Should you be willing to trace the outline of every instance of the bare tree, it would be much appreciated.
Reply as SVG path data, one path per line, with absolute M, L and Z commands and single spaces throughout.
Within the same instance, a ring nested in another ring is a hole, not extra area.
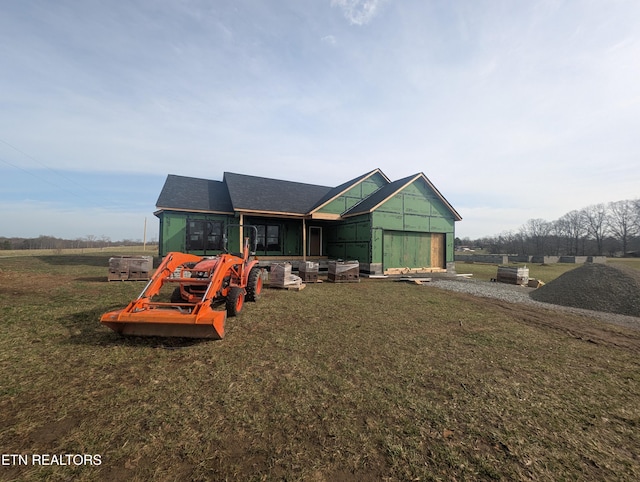
M 551 223 L 542 219 L 530 219 L 516 232 L 503 232 L 498 235 L 475 240 L 475 243 L 493 253 L 554 254 L 559 255 L 566 254 L 570 255 L 603 254 L 606 248 L 607 253 L 614 255 L 622 248 L 625 253 L 640 249 L 640 199 L 636 199 L 589 206 L 583 209 L 570 211 Z
M 583 209 L 584 216 L 586 221 L 586 224 L 589 235 L 595 239 L 597 248 L 597 254 L 602 256 L 603 250 L 603 242 L 608 230 L 608 221 L 606 204 L 600 203 L 589 206 Z
M 100 236 L 100 247 L 103 248 L 107 247 L 111 245 L 111 239 L 110 237 L 103 234 L 103 235 Z
M 90 235 L 86 235 L 84 239 L 86 241 L 87 245 L 88 248 L 92 248 L 94 244 L 94 243 L 97 239 L 97 237 L 96 235 L 88 234 Z
M 573 210 L 561 217 L 558 221 L 567 240 L 567 254 L 572 255 L 579 255 L 579 242 L 584 239 L 587 234 L 587 228 L 583 211 Z
M 617 238 L 621 244 L 623 255 L 628 252 L 628 245 L 630 238 L 637 235 L 640 231 L 637 218 L 636 206 L 634 201 L 627 200 L 609 203 L 608 207 L 609 217 L 608 222 L 611 234 Z
M 505 231 L 500 236 L 500 240 L 505 249 L 503 252 L 509 254 L 513 253 L 514 254 L 518 252 L 518 248 L 519 246 L 518 242 L 519 240 L 517 236 L 514 232 L 510 231 Z
M 521 229 L 521 233 L 527 238 L 531 240 L 533 244 L 533 254 L 541 255 L 545 254 L 547 238 L 551 230 L 551 224 L 543 219 L 540 218 L 536 219 L 529 219 Z
M 548 255 L 549 254 L 559 255 L 561 251 L 562 242 L 565 236 L 565 230 L 563 222 L 560 220 L 556 220 L 549 223 L 549 245 L 552 246 L 552 251 L 549 251 Z

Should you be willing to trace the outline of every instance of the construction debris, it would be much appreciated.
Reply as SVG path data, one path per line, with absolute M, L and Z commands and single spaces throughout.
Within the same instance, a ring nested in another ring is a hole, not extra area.
M 546 284 L 542 281 L 537 279 L 532 278 L 528 280 L 527 286 L 532 288 L 536 288 L 536 289 Z

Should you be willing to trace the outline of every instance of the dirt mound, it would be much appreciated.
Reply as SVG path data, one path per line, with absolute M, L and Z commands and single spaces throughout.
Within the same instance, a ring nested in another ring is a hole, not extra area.
M 625 267 L 594 263 L 590 263 L 565 273 L 554 280 L 531 293 L 531 297 L 538 301 L 591 310 L 607 312 L 640 317 L 640 271 Z

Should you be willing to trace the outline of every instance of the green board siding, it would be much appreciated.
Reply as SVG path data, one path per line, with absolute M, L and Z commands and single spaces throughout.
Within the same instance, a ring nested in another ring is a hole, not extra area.
M 249 226 L 277 226 L 278 238 L 278 249 L 273 249 L 273 245 L 265 249 L 256 251 L 257 256 L 302 256 L 302 220 L 293 220 L 281 218 L 274 218 L 250 216 L 244 218 L 243 224 Z
M 186 229 L 186 216 L 182 214 L 177 214 L 165 212 L 160 215 L 160 233 L 159 254 L 163 256 L 172 251 L 184 252 L 186 239 L 185 237 Z
M 383 240 L 383 269 L 404 267 L 411 268 L 427 267 L 431 266 L 431 233 L 426 233 L 410 232 L 384 231 Z
M 378 172 L 369 178 L 359 183 L 340 196 L 335 199 L 320 209 L 318 212 L 328 214 L 340 214 L 346 211 L 362 200 L 367 197 L 388 182 Z
M 416 214 L 411 214 L 405 213 L 403 217 L 403 224 L 404 230 L 411 231 L 417 231 L 428 232 L 432 231 L 431 228 L 431 218 L 427 216 Z
M 431 233 L 445 233 L 445 262 L 453 262 L 454 219 L 451 213 L 426 183 L 419 179 L 381 204 L 371 215 L 372 230 L 371 253 L 371 263 L 383 263 L 385 269 L 400 267 L 418 267 L 431 266 Z M 407 235 L 400 237 L 400 232 Z
M 230 225 L 239 224 L 239 217 L 220 215 L 211 215 L 191 213 L 164 212 L 159 215 L 160 221 L 160 255 L 162 256 L 171 251 L 188 252 L 199 255 L 208 254 L 215 254 L 220 251 L 187 250 L 186 241 L 188 220 L 223 221 L 224 229 L 228 236 L 228 245 L 227 249 L 231 252 L 240 252 L 239 227 L 233 226 L 226 228 Z M 257 252 L 258 255 L 302 256 L 302 221 L 277 218 L 245 217 L 243 223 L 249 225 L 278 226 L 279 249 Z M 250 231 L 245 230 L 244 236 L 249 235 Z
M 187 222 L 190 220 L 213 221 L 222 222 L 225 226 L 230 223 L 235 223 L 239 222 L 230 216 L 220 215 L 211 215 L 191 213 L 183 213 L 166 211 L 159 214 L 160 224 L 159 249 L 159 254 L 163 256 L 172 251 L 183 252 L 187 252 L 186 240 L 187 232 Z M 200 255 L 207 254 L 213 254 L 216 252 L 210 250 L 206 252 L 200 250 L 189 252 Z M 231 249 L 235 249 L 232 236 L 230 236 L 230 243 Z M 237 245 L 237 235 L 234 243 Z
M 445 243 L 446 251 L 445 262 L 449 263 L 454 262 L 454 252 L 455 236 L 454 232 L 446 233 Z
M 363 216 L 355 217 L 330 227 L 326 229 L 327 245 L 327 254 L 330 258 L 339 259 L 357 260 L 362 263 L 369 263 L 370 257 L 370 248 L 371 244 L 370 240 L 371 232 L 369 217 L 365 215 Z

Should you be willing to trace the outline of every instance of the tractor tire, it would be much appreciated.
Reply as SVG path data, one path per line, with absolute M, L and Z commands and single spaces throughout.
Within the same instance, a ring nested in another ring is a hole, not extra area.
M 231 317 L 235 316 L 240 313 L 243 307 L 245 298 L 244 289 L 233 287 L 229 289 L 229 293 L 226 299 L 226 305 L 227 315 Z
M 258 301 L 261 295 L 263 285 L 263 281 L 261 275 L 261 271 L 259 267 L 255 267 L 251 269 L 249 274 L 246 289 L 246 300 L 253 302 Z

